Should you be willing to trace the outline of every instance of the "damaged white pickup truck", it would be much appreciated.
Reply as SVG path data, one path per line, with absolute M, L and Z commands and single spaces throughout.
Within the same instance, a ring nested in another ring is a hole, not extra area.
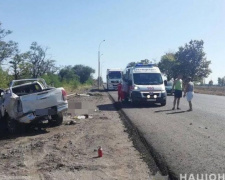
M 63 115 L 62 113 L 68 109 L 68 104 L 66 96 L 66 92 L 63 87 L 57 88 L 47 86 L 45 80 L 41 78 L 31 79 L 13 80 L 10 84 L 10 88 L 4 91 L 1 91 L 0 106 L 1 110 L 0 111 L 0 120 L 6 120 L 8 130 L 10 133 L 14 133 L 18 132 L 23 124 L 29 124 L 38 123 L 45 120 L 48 120 L 50 124 L 54 125 L 58 125 L 62 124 L 63 120 Z

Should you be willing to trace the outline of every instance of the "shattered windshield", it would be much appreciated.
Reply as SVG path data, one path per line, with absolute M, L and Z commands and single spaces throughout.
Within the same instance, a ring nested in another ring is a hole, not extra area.
M 160 73 L 135 73 L 134 75 L 133 73 L 134 83 L 134 84 L 139 85 L 158 85 L 163 84 L 163 82 L 162 77 Z

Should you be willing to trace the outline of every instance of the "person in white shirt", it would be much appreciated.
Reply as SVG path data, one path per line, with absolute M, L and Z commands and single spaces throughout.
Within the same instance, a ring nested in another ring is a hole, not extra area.
M 188 77 L 187 82 L 184 93 L 184 96 L 183 97 L 187 96 L 186 97 L 186 98 L 189 104 L 189 110 L 187 111 L 192 111 L 193 110 L 192 105 L 191 99 L 192 101 L 194 94 L 194 84 L 191 80 L 191 77 Z

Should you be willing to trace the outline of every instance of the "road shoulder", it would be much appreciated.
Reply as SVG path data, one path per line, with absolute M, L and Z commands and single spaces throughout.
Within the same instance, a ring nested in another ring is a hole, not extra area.
M 6 139 L 0 141 L 0 157 L 1 161 L 0 166 L 0 179 L 8 179 L 18 177 L 21 179 L 80 179 L 85 180 L 96 179 L 137 179 L 148 180 L 152 179 L 147 164 L 142 160 L 141 155 L 134 147 L 132 140 L 129 137 L 117 111 L 115 109 L 106 92 L 93 92 L 91 96 L 82 96 L 70 97 L 71 104 L 75 103 L 74 106 L 81 105 L 79 110 L 90 112 L 87 119 L 83 119 L 72 113 L 66 115 L 62 126 L 51 128 L 47 128 L 42 131 L 17 137 Z M 99 158 L 97 150 L 100 145 L 103 149 L 103 157 Z M 94 110 L 91 104 L 95 105 Z

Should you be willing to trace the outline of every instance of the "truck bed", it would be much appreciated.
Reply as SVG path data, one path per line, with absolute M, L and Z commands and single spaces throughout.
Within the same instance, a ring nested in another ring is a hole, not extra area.
M 23 113 L 34 112 L 38 109 L 42 109 L 49 108 L 51 107 L 60 105 L 65 103 L 64 99 L 63 101 L 62 92 L 63 88 L 53 88 L 51 89 L 47 89 L 40 92 L 30 94 L 26 95 L 20 96 L 20 100 L 22 104 L 22 109 Z

